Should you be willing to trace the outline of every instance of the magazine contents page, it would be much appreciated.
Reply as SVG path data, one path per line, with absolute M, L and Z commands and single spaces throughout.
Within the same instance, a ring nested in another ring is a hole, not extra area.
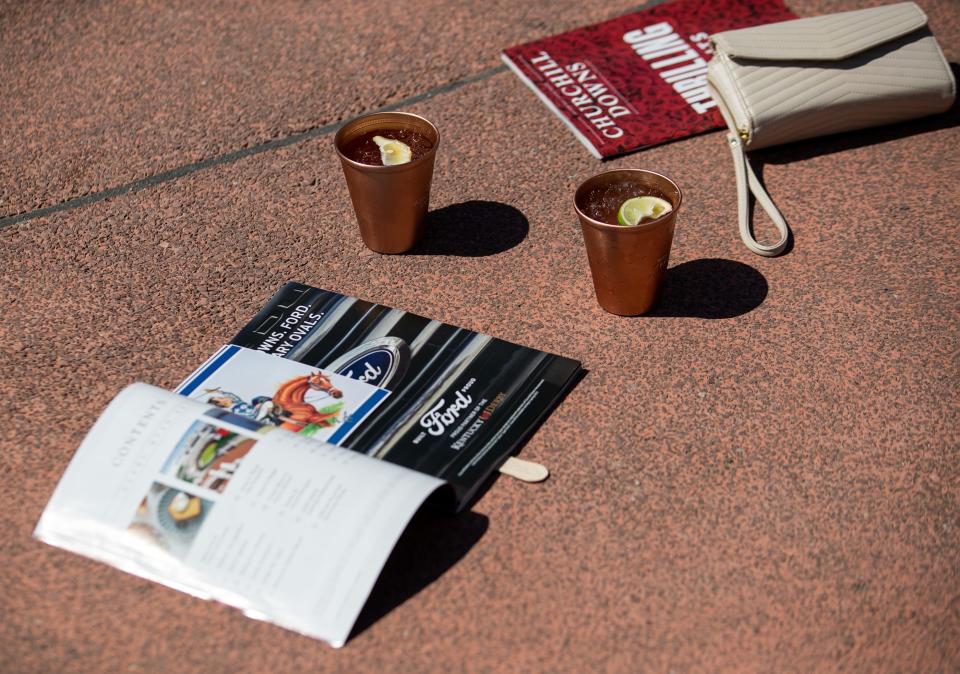
M 415 511 L 443 483 L 438 479 L 270 425 L 258 426 L 245 417 L 216 406 L 212 407 L 145 384 L 133 384 L 115 398 L 80 445 L 34 532 L 40 539 L 200 597 L 222 601 L 254 616 L 340 646 L 344 643 L 389 554 Z
M 351 418 L 348 435 L 335 434 L 331 439 L 344 447 L 437 477 L 453 485 L 461 509 L 484 481 L 531 434 L 573 384 L 581 371 L 580 362 L 376 303 L 293 282 L 282 287 L 252 321 L 232 339 L 232 348 L 243 347 L 276 362 L 290 361 L 332 381 L 352 380 L 369 388 L 357 391 L 357 396 L 383 396 L 372 409 L 357 403 L 364 414 L 355 424 Z M 185 382 L 184 389 L 203 376 L 202 368 Z M 187 392 L 215 388 L 204 382 Z

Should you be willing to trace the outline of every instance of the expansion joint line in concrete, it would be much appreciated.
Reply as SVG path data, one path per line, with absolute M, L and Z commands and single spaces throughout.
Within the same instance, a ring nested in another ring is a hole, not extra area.
M 0 229 L 22 222 L 70 210 L 172 181 L 209 168 L 229 164 L 247 157 L 271 151 L 335 132 L 350 120 L 343 120 L 294 133 L 281 138 L 273 139 L 228 153 L 187 164 L 115 187 L 66 200 L 57 204 L 18 214 L 0 218 Z M 506 65 L 489 68 L 473 75 L 445 84 L 381 107 L 371 112 L 382 112 L 396 110 L 455 90 L 472 83 L 487 79 L 506 70 Z

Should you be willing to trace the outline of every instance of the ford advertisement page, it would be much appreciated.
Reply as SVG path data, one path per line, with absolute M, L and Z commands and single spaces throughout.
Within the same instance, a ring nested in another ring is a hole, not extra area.
M 334 411 L 339 415 L 324 422 L 335 425 L 316 430 L 337 445 L 438 477 L 454 486 L 458 508 L 463 508 L 490 473 L 498 468 L 526 439 L 576 381 L 581 371 L 579 362 L 374 303 L 297 283 L 286 284 L 232 341 L 232 346 L 293 361 L 313 370 L 273 377 L 261 390 L 248 383 L 245 388 L 251 401 L 229 388 L 228 378 L 220 376 L 215 386 L 197 382 L 191 389 L 212 397 L 207 402 L 244 411 L 290 425 L 292 416 L 287 375 L 299 374 L 303 393 L 295 403 L 309 402 L 310 393 L 323 398 L 315 403 L 318 420 Z M 197 372 L 224 372 L 217 359 L 238 359 L 228 346 Z M 267 388 L 285 392 L 287 397 L 277 401 Z M 191 380 L 207 381 L 196 373 Z M 343 381 L 363 386 L 346 387 Z

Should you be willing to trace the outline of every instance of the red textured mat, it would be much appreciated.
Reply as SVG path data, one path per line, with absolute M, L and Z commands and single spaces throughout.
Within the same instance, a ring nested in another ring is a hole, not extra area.
M 380 257 L 362 247 L 329 133 L 213 165 L 0 228 L 0 393 L 5 419 L 0 432 L 0 672 L 558 671 L 588 672 L 950 671 L 960 667 L 960 523 L 957 214 L 960 210 L 960 114 L 773 150 L 758 157 L 766 184 L 794 229 L 795 246 L 784 258 L 766 259 L 751 255 L 738 240 L 732 163 L 720 133 L 707 134 L 604 164 L 647 167 L 674 177 L 685 191 L 663 302 L 652 316 L 624 320 L 597 307 L 572 203 L 573 189 L 599 166 L 511 73 L 494 69 L 501 47 L 614 15 L 618 8 L 597 3 L 501 3 L 483 12 L 437 1 L 431 5 L 279 6 L 43 5 L 10 8 L 0 21 L 0 191 L 7 216 L 96 192 L 418 94 L 480 72 L 482 77 L 403 107 L 433 119 L 442 131 L 428 237 L 413 255 Z M 583 360 L 590 372 L 527 445 L 521 456 L 548 464 L 553 477 L 533 487 L 501 477 L 463 520 L 427 515 L 414 526 L 371 604 L 362 631 L 341 651 L 36 542 L 29 534 L 74 449 L 107 400 L 132 379 L 171 387 L 237 330 L 282 282 L 291 277 Z M 950 0 L 922 3 L 949 60 L 960 62 L 960 18 Z M 858 2 L 787 2 L 801 16 L 853 8 Z

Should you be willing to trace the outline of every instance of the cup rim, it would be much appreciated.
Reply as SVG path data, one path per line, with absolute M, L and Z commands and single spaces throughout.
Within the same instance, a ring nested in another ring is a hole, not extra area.
M 342 161 L 356 168 L 366 171 L 372 171 L 382 173 L 401 172 L 416 167 L 434 156 L 440 143 L 440 131 L 429 119 L 414 113 L 393 111 L 367 113 L 349 120 L 340 127 L 334 137 L 333 142 L 336 151 Z M 367 164 L 350 159 L 340 150 L 340 141 L 345 130 L 350 126 L 367 118 L 380 115 L 413 118 L 424 122 L 432 128 L 437 140 L 426 153 L 418 159 L 402 164 L 390 166 Z
M 616 169 L 609 169 L 592 175 L 581 182 L 574 193 L 574 205 L 577 215 L 594 227 L 606 230 L 622 232 L 632 232 L 643 231 L 660 223 L 665 219 L 675 215 L 680 209 L 683 199 L 682 191 L 675 181 L 664 175 L 647 169 L 629 168 L 620 168 Z M 624 173 L 644 173 L 659 177 L 671 184 L 677 192 L 677 203 L 671 211 L 651 221 L 633 225 L 614 225 L 597 220 L 585 214 L 580 208 L 577 202 L 577 196 L 587 183 L 601 176 L 612 173 Z

